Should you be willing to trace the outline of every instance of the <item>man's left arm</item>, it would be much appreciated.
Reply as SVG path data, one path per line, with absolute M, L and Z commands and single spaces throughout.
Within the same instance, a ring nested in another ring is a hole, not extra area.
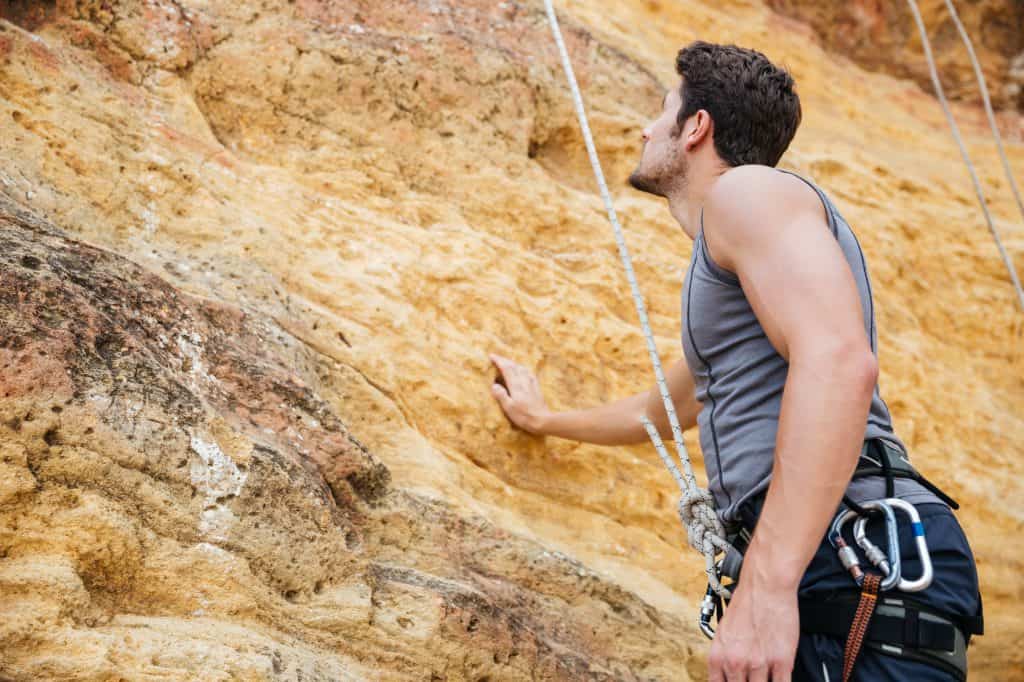
M 823 538 L 857 464 L 878 369 L 863 322 L 863 310 L 850 267 L 827 223 L 824 207 L 814 191 L 800 179 L 764 166 L 745 166 L 729 171 L 716 182 L 705 204 L 705 241 L 713 259 L 735 274 L 772 344 L 789 364 L 782 398 L 771 481 L 755 533 L 744 560 L 743 578 L 720 625 L 709 658 L 709 679 L 735 681 L 790 680 L 799 633 L 797 594 L 800 579 Z

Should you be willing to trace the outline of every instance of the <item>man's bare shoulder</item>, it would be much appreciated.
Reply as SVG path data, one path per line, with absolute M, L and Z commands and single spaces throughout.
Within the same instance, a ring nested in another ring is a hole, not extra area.
M 806 218 L 828 224 L 825 209 L 815 190 L 801 178 L 770 166 L 747 164 L 729 169 L 717 178 L 707 194 L 704 205 L 704 227 L 706 243 L 719 258 L 720 266 L 734 270 L 731 251 L 745 244 L 755 243 L 771 236 L 797 219 Z
M 782 214 L 793 210 L 821 208 L 821 202 L 814 189 L 799 177 L 770 166 L 754 164 L 745 164 L 731 168 L 716 179 L 706 198 L 705 210 L 708 215 L 736 213 L 739 218 L 746 210 L 765 218 L 775 213 Z

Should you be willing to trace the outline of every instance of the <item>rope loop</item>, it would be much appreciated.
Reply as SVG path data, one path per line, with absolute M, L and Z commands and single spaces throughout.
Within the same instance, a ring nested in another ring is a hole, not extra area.
M 714 550 L 724 550 L 722 537 L 726 534 L 715 510 L 713 498 L 708 490 L 698 488 L 693 490 L 684 491 L 678 503 L 678 511 L 680 519 L 687 530 L 689 545 L 698 551 L 705 552 L 705 546 L 708 542 Z

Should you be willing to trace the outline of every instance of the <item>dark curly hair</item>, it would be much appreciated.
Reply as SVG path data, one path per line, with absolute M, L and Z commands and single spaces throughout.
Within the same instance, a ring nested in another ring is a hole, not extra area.
M 731 166 L 746 164 L 776 165 L 789 145 L 801 121 L 801 109 L 793 78 L 786 70 L 776 67 L 761 52 L 732 45 L 724 45 L 695 41 L 679 51 L 676 60 L 676 71 L 682 78 L 681 97 L 682 105 L 677 118 L 677 126 L 680 131 L 685 120 L 701 109 L 706 109 L 714 123 L 713 145 L 720 157 Z

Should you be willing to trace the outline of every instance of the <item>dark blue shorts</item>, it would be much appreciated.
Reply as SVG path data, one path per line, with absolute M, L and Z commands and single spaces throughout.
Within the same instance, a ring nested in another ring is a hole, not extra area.
M 911 596 L 924 604 L 944 613 L 965 616 L 981 615 L 978 579 L 974 558 L 964 533 L 952 511 L 941 503 L 917 504 L 925 532 L 934 571 L 933 583 L 926 589 Z M 883 682 L 887 681 L 944 682 L 955 679 L 948 673 L 928 664 L 901 659 L 863 646 L 854 668 L 853 680 Z M 825 635 L 801 633 L 793 673 L 793 681 L 841 681 L 845 640 Z M 818 549 L 801 581 L 799 592 L 801 597 L 825 597 L 837 591 L 848 591 L 855 586 L 849 574 L 842 566 L 834 549 L 825 539 Z M 911 528 L 904 515 L 897 514 L 901 524 L 899 534 L 903 575 L 912 579 L 920 575 L 920 566 Z M 874 522 L 868 525 L 868 537 L 880 547 L 885 547 L 883 523 Z

